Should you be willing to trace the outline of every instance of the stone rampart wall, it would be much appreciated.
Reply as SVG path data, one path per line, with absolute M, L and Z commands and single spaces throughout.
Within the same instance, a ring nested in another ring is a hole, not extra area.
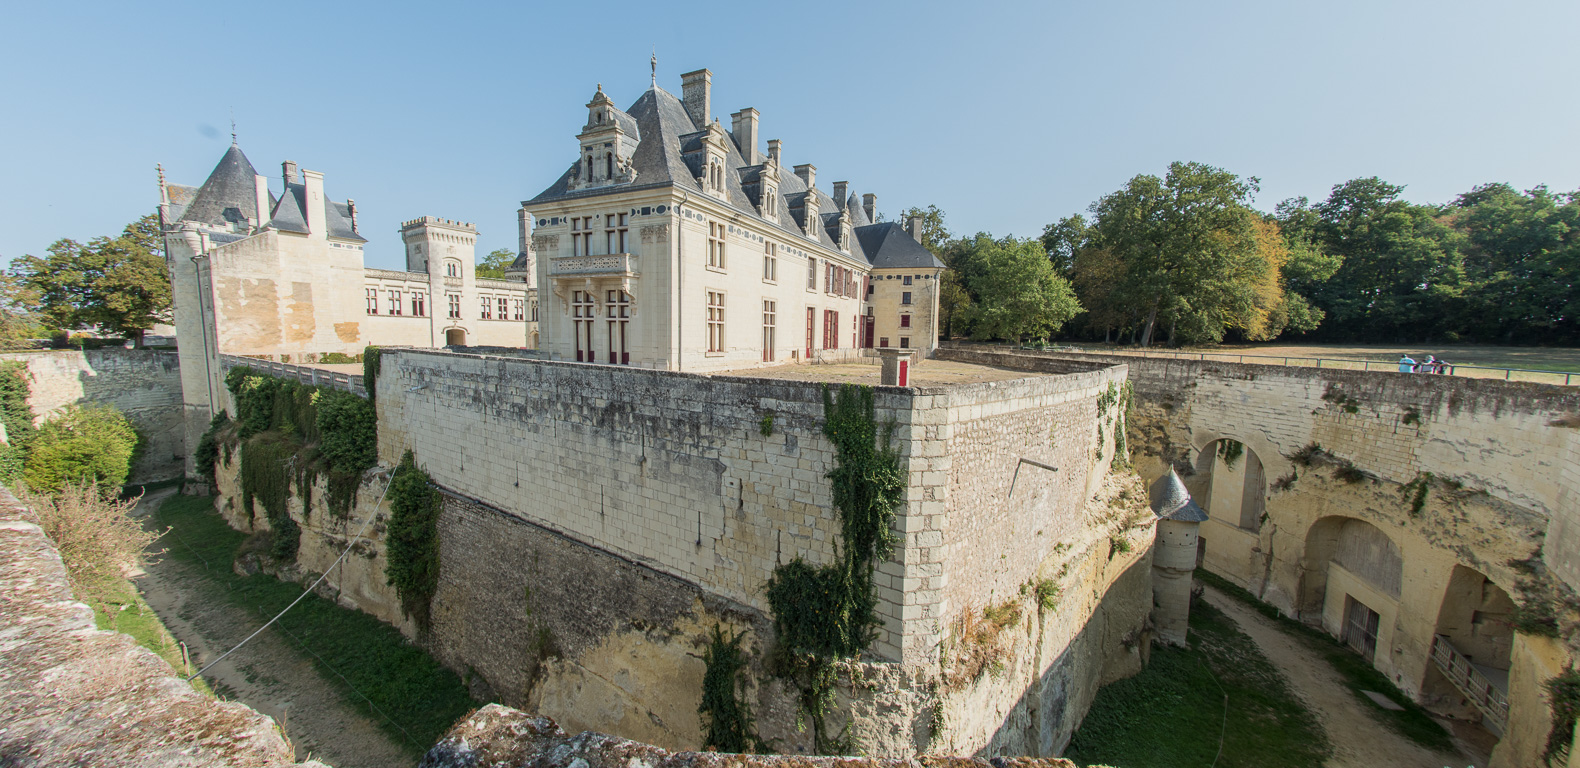
M 110 404 L 123 412 L 147 441 L 141 456 L 132 469 L 130 482 L 138 483 L 180 477 L 185 456 L 180 371 L 175 351 L 108 349 L 85 351 L 67 350 L 0 354 L 0 360 L 27 362 L 30 391 L 29 403 L 38 424 L 49 418 L 52 413 L 70 404 Z

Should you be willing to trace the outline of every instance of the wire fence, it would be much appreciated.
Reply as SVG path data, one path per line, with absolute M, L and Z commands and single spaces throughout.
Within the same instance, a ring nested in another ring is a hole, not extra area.
M 1143 351 L 1106 349 L 1092 350 L 1071 346 L 1049 346 L 1023 345 L 1015 348 L 1043 351 L 1133 356 L 1141 357 L 1241 363 L 1381 372 L 1403 372 L 1424 375 L 1447 375 L 1571 386 L 1580 380 L 1580 372 L 1514 368 L 1445 363 L 1435 370 L 1427 370 L 1424 361 L 1416 361 L 1411 370 L 1404 370 L 1405 365 L 1396 360 L 1378 360 L 1246 354 L 1230 352 L 1185 352 L 1162 350 Z

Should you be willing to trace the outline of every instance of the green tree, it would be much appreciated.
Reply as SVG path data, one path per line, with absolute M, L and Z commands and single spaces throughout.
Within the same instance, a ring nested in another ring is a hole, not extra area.
M 120 411 L 111 406 L 84 406 L 70 405 L 58 416 L 40 426 L 27 451 L 23 476 L 30 490 L 47 493 L 58 493 L 67 485 L 97 484 L 106 493 L 117 494 L 125 483 L 139 447 L 139 438 L 133 426 Z
M 1105 249 L 1122 265 L 1122 281 L 1109 290 L 1107 312 L 1139 316 L 1142 346 L 1151 344 L 1160 326 L 1174 343 L 1219 342 L 1228 328 L 1245 326 L 1258 312 L 1258 285 L 1263 285 L 1272 266 L 1258 248 L 1255 223 L 1259 217 L 1247 205 L 1259 182 L 1205 164 L 1172 162 L 1165 177 L 1138 174 L 1122 189 L 1093 203 L 1089 247 Z
M 1452 226 L 1466 238 L 1466 331 L 1480 338 L 1508 343 L 1547 343 L 1580 341 L 1580 297 L 1572 277 L 1580 272 L 1580 193 L 1554 194 L 1543 185 L 1522 193 L 1506 184 L 1483 184 L 1460 196 L 1453 205 Z
M 480 278 L 505 279 L 505 271 L 514 261 L 517 255 L 508 249 L 500 248 L 492 251 L 484 256 L 477 264 L 475 272 L 476 276 Z
M 970 286 L 979 299 L 971 308 L 973 334 L 980 338 L 1047 338 L 1082 309 L 1068 281 L 1055 271 L 1039 240 L 1010 238 L 994 240 L 980 233 L 972 247 L 974 259 L 980 263 L 980 272 L 971 278 Z
M 171 289 L 156 218 L 150 214 L 127 226 L 119 236 L 95 238 L 85 245 L 66 238 L 51 244 L 45 257 L 26 255 L 14 261 L 12 269 L 18 290 L 36 294 L 40 314 L 53 326 L 65 329 L 93 326 L 131 338 L 141 347 L 144 333 L 158 323 L 168 321 L 171 304 Z
M 911 217 L 921 217 L 922 233 L 921 244 L 936 255 L 953 236 L 945 226 L 945 213 L 935 205 L 929 205 L 924 208 L 914 207 L 905 210 L 901 216 L 901 223 L 907 227 Z
M 1279 208 L 1293 232 L 1312 232 L 1312 242 L 1323 253 L 1343 261 L 1329 279 L 1312 288 L 1311 298 L 1327 315 L 1323 330 L 1327 337 L 1370 340 L 1423 338 L 1464 325 L 1456 316 L 1462 312 L 1461 296 L 1466 285 L 1460 235 L 1451 228 L 1445 210 L 1400 200 L 1403 188 L 1372 176 L 1335 185 L 1327 200 L 1309 207 L 1290 200 Z

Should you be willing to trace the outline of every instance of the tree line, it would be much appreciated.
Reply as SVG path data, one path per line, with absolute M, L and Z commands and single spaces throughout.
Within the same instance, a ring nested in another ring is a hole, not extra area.
M 1572 279 L 1580 267 L 1580 192 L 1555 193 L 1542 186 L 1522 192 L 1505 183 L 1482 184 L 1443 205 L 1418 204 L 1403 199 L 1404 188 L 1371 176 L 1335 185 L 1326 200 L 1289 199 L 1265 213 L 1251 206 L 1260 181 L 1203 164 L 1175 162 L 1163 176 L 1141 174 L 1091 204 L 1088 211 L 1048 224 L 1039 238 L 956 237 L 945 228 L 943 212 L 934 206 L 905 212 L 923 218 L 923 242 L 950 267 L 940 286 L 941 335 L 1007 339 L 1074 339 L 1174 345 L 1266 340 L 1292 336 L 1327 342 L 1478 342 L 1512 344 L 1580 344 L 1580 295 Z

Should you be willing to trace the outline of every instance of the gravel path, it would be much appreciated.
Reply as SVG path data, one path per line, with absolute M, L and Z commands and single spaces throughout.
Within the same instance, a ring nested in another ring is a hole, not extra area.
M 1292 689 L 1314 713 L 1333 746 L 1334 752 L 1325 764 L 1326 768 L 1464 768 L 1476 762 L 1461 753 L 1439 753 L 1420 746 L 1400 735 L 1368 714 L 1345 683 L 1327 661 L 1311 651 L 1298 639 L 1287 634 L 1272 621 L 1209 586 L 1204 590 L 1207 602 L 1227 615 L 1254 641 L 1262 653 L 1288 680 Z

